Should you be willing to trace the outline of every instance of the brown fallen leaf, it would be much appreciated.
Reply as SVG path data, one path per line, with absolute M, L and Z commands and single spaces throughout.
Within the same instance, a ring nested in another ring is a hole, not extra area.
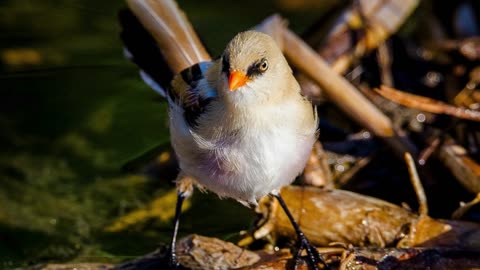
M 328 190 L 311 187 L 288 186 L 281 189 L 281 194 L 289 208 L 305 234 L 314 245 L 321 246 L 327 246 L 332 243 L 338 243 L 351 244 L 357 247 L 367 246 L 372 247 L 423 247 L 434 248 L 441 247 L 480 250 L 480 227 L 478 223 L 463 221 L 434 219 L 424 215 L 417 215 L 411 211 L 379 199 L 343 190 Z M 268 237 L 294 239 L 295 233 L 287 218 L 276 201 L 266 197 L 260 204 L 256 211 L 262 216 L 257 224 L 258 228 L 253 235 L 256 239 Z

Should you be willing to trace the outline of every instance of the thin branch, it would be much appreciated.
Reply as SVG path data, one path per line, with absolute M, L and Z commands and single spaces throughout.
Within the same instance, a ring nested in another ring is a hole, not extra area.
M 413 186 L 418 200 L 419 206 L 419 215 L 422 216 L 427 216 L 428 214 L 428 207 L 427 200 L 423 186 L 418 175 L 418 173 L 416 169 L 415 162 L 410 153 L 406 152 L 405 155 L 405 160 L 407 164 L 411 182 Z
M 408 93 L 390 87 L 384 86 L 379 89 L 375 89 L 375 91 L 384 97 L 395 102 L 405 106 L 428 112 L 432 113 L 441 114 L 445 114 L 453 116 L 464 119 L 476 121 L 480 121 L 480 111 L 476 111 L 469 109 L 456 107 L 448 104 L 441 101 L 429 98 Z

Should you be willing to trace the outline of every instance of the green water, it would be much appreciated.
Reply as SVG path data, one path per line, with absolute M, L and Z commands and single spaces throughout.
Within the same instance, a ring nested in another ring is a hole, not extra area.
M 157 95 L 139 80 L 136 67 L 123 58 L 116 13 L 125 6 L 122 1 L 66 0 L 1 0 L 0 8 L 0 269 L 23 268 L 40 263 L 73 261 L 92 262 L 120 262 L 150 252 L 169 239 L 172 225 L 170 213 L 161 218 L 155 215 L 172 211 L 173 201 L 166 199 L 172 193 L 171 176 L 152 178 L 125 172 L 120 169 L 126 162 L 157 145 L 169 144 L 165 103 L 156 100 Z M 276 6 L 269 1 L 239 1 L 228 3 L 217 1 L 181 1 L 180 3 L 214 55 L 218 55 L 227 41 L 237 32 L 249 28 L 277 10 Z M 253 213 L 235 202 L 228 200 L 220 200 L 214 195 L 197 193 L 182 219 L 181 236 L 193 232 L 229 239 L 235 238 L 240 230 L 248 229 L 253 219 Z M 301 30 L 319 15 L 320 11 L 288 13 L 294 30 Z M 116 222 L 123 225 L 111 229 Z M 120 223 L 128 218 L 127 224 Z

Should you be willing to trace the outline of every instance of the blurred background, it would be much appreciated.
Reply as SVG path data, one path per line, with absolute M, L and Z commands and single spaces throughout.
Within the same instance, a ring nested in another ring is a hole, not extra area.
M 122 0 L 1 0 L 0 5 L 0 269 L 20 268 L 52 261 L 58 262 L 69 261 L 120 262 L 150 252 L 169 240 L 176 193 L 171 183 L 176 172 L 157 173 L 155 178 L 126 171 L 124 165 L 152 149 L 168 149 L 169 142 L 166 115 L 166 104 L 139 79 L 137 68 L 123 57 L 117 18 L 118 11 L 127 6 Z M 305 2 L 301 1 L 210 1 L 178 1 L 213 55 L 218 57 L 227 41 L 238 32 L 250 28 L 274 12 L 279 12 L 290 20 L 290 28 L 300 33 L 331 8 L 332 1 Z M 193 232 L 229 240 L 251 226 L 254 212 L 230 200 L 220 200 L 214 195 L 196 193 L 191 202 L 187 203 L 181 223 L 181 236 Z

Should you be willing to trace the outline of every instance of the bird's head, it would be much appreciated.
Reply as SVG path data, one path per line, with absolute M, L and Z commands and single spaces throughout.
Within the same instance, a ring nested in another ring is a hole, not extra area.
M 256 31 L 247 31 L 238 34 L 229 42 L 221 58 L 221 82 L 222 94 L 230 99 L 237 101 L 254 99 L 260 101 L 275 95 L 275 91 L 278 91 L 289 86 L 279 87 L 282 81 L 284 76 L 291 76 L 291 70 L 286 61 L 281 51 L 270 36 Z

